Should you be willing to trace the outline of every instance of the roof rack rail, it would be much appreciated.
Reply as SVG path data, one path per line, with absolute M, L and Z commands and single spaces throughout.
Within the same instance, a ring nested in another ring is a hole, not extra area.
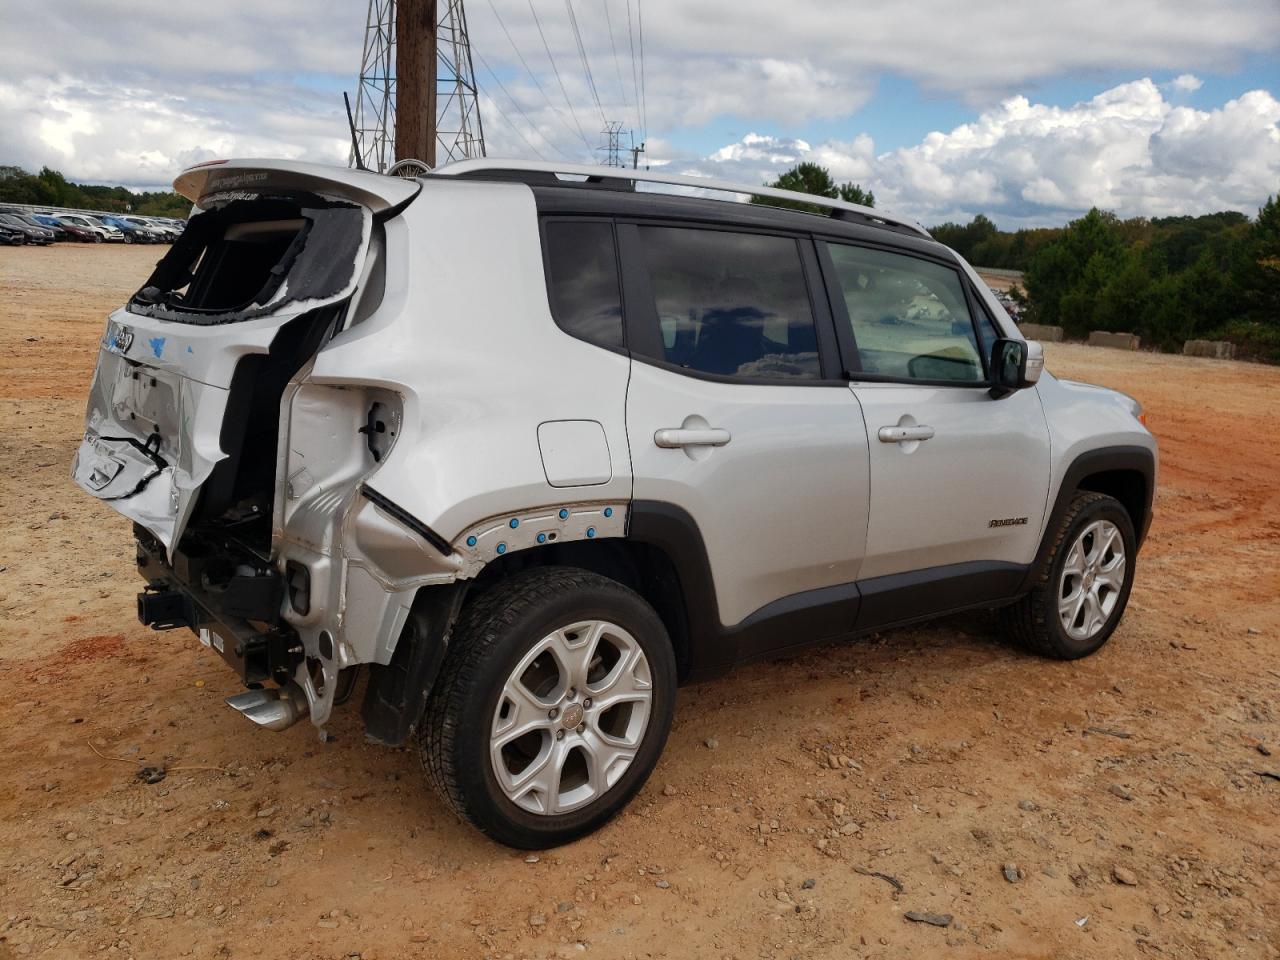
M 565 184 L 561 177 L 581 177 L 591 185 L 616 184 L 616 189 L 633 189 L 636 182 L 647 182 L 721 193 L 762 196 L 822 207 L 830 210 L 830 216 L 849 221 L 900 227 L 927 238 L 931 236 L 917 221 L 878 209 L 835 199 L 765 186 L 754 186 L 709 178 L 679 175 L 647 170 L 489 158 L 464 160 L 443 166 L 432 172 L 437 176 L 499 175 L 503 173 L 541 174 Z

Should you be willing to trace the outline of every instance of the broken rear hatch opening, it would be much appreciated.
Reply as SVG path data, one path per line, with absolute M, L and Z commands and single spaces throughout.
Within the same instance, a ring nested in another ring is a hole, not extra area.
M 397 209 L 417 194 L 416 182 L 289 163 L 244 161 L 184 172 L 174 184 L 199 207 L 184 232 L 137 293 L 108 319 L 90 392 L 84 437 L 73 464 L 73 478 L 80 487 L 149 530 L 172 555 L 194 511 L 206 516 L 264 511 L 269 524 L 281 398 L 286 383 L 343 324 L 345 309 L 361 277 L 377 218 Z

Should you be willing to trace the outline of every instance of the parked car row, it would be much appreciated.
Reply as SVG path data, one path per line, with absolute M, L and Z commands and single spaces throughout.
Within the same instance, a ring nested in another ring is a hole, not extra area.
M 181 219 L 119 214 L 77 214 L 27 213 L 14 208 L 0 208 L 0 244 L 14 245 L 27 244 L 47 245 L 59 241 L 144 243 L 172 243 L 183 231 L 186 222 Z

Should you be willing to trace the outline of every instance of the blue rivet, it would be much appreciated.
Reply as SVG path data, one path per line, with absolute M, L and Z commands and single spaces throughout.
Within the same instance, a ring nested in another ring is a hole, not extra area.
M 603 512 L 603 514 L 606 518 L 610 518 L 613 514 L 613 509 L 610 507 L 606 507 Z
M 466 542 L 467 546 L 474 547 L 477 543 L 477 538 L 473 535 L 467 537 Z
M 509 522 L 510 528 L 514 529 L 518 527 L 520 522 L 518 518 L 512 518 Z
M 561 509 L 558 515 L 561 520 L 567 519 L 569 515 L 569 511 L 566 509 Z
M 586 536 L 589 538 L 593 538 L 596 532 L 594 527 L 589 527 L 586 532 Z
M 537 543 L 544 543 L 546 540 L 546 533 L 539 533 L 537 536 Z
M 507 547 L 505 543 L 499 543 L 496 548 L 496 552 L 500 555 L 505 554 Z

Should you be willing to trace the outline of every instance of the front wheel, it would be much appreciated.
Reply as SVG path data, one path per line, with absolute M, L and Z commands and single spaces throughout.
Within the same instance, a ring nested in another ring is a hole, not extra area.
M 1136 555 L 1136 538 L 1131 520 L 1123 505 L 1110 496 L 1093 492 L 1077 491 L 1054 533 L 1053 545 L 1030 594 L 1000 612 L 1003 628 L 1013 641 L 1033 652 L 1056 659 L 1071 660 L 1087 656 L 1100 648 L 1117 628 L 1128 600 L 1134 578 Z
M 449 652 L 429 705 L 421 739 L 423 764 L 438 791 L 458 815 L 501 843 L 529 850 L 560 845 L 593 831 L 614 816 L 644 784 L 659 758 L 670 728 L 675 700 L 676 666 L 671 642 L 660 618 L 640 596 L 618 582 L 573 568 L 541 568 L 523 572 L 493 586 L 465 607 L 449 639 Z

